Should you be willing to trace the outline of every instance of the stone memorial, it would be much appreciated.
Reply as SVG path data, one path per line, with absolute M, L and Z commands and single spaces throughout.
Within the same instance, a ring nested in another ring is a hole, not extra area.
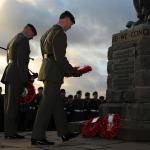
M 112 45 L 108 51 L 108 62 L 107 69 L 108 73 L 107 82 L 107 90 L 106 95 L 107 103 L 100 106 L 100 115 L 104 115 L 107 113 L 119 113 L 122 119 L 121 122 L 121 128 L 119 132 L 118 138 L 126 140 L 149 141 L 150 139 L 150 24 L 140 24 L 120 32 L 112 36 Z

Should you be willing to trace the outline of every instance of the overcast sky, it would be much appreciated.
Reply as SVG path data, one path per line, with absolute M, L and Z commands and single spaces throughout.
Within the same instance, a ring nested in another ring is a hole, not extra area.
M 8 41 L 16 34 L 22 31 L 25 24 L 30 23 L 34 25 L 37 28 L 38 34 L 34 39 L 30 41 L 31 49 L 31 54 L 30 56 L 35 58 L 35 60 L 30 62 L 29 68 L 34 72 L 38 72 L 41 64 L 41 55 L 40 51 L 39 42 L 41 35 L 50 28 L 53 24 L 57 23 L 59 16 L 63 11 L 68 10 L 72 12 L 75 16 L 76 24 L 72 26 L 71 30 L 67 31 L 68 40 L 67 57 L 70 62 L 73 66 L 77 66 L 92 65 L 93 71 L 78 78 L 66 78 L 62 88 L 66 88 L 67 94 L 74 94 L 78 90 L 82 90 L 83 93 L 88 91 L 92 93 L 94 91 L 98 91 L 100 95 L 105 95 L 106 88 L 107 70 L 107 53 L 108 49 L 111 45 L 112 35 L 119 32 L 122 30 L 126 29 L 125 24 L 130 20 L 136 21 L 136 13 L 134 9 L 132 0 L 0 0 L 0 46 L 6 47 Z M 0 78 L 6 65 L 6 53 L 0 49 Z M 39 86 L 43 85 L 42 82 L 36 81 L 35 82 L 36 89 Z M 0 86 L 5 87 L 1 83 Z

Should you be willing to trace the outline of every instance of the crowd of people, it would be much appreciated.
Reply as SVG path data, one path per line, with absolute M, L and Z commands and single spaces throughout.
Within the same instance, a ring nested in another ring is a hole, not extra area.
M 86 92 L 84 96 L 82 96 L 82 91 L 80 90 L 76 92 L 75 96 L 71 95 L 66 96 L 65 93 L 66 93 L 64 88 L 60 90 L 61 96 L 62 100 L 63 98 L 64 105 L 64 109 L 66 113 L 68 121 L 69 122 L 80 121 L 87 120 L 91 118 L 97 117 L 99 114 L 99 108 L 100 104 L 105 102 L 104 96 L 102 96 L 98 97 L 98 92 L 96 91 L 92 93 L 92 98 L 91 95 L 89 92 Z M 82 98 L 83 97 L 85 98 Z
M 105 103 L 105 101 L 104 96 L 98 96 L 98 92 L 96 91 L 92 93 L 92 95 L 91 97 L 91 93 L 87 92 L 86 92 L 84 96 L 81 90 L 77 91 L 75 95 L 66 95 L 66 91 L 65 89 L 61 89 L 60 92 L 61 98 L 64 103 L 64 108 L 67 118 L 68 122 L 72 122 L 79 121 L 87 120 L 91 118 L 96 117 L 99 115 L 99 107 L 101 103 Z M 37 111 L 41 101 L 42 101 L 43 89 L 43 87 L 39 87 L 33 101 L 29 104 L 23 104 L 19 106 L 19 111 L 17 119 L 18 125 L 18 130 L 23 131 L 31 131 L 33 127 L 33 125 L 36 115 Z M 2 87 L 0 87 L 0 131 L 3 131 L 4 127 L 4 94 L 2 94 Z M 55 124 L 53 119 L 52 117 L 48 127 L 48 130 L 55 130 Z

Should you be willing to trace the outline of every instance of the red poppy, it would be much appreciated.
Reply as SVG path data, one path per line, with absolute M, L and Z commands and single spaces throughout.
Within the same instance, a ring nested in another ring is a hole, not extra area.
M 27 87 L 27 91 L 28 91 L 26 95 L 25 96 L 21 96 L 19 100 L 19 104 L 23 105 L 21 104 L 27 104 L 31 103 L 34 99 L 35 95 L 35 89 L 33 83 L 29 81 Z
M 79 69 L 80 73 L 84 74 L 89 72 L 92 71 L 92 67 L 87 65 L 87 66 L 82 67 L 84 68 Z
M 95 122 L 93 124 L 93 118 L 92 118 L 90 119 L 89 120 L 89 121 L 83 125 L 82 129 L 81 130 L 81 135 L 85 137 L 93 137 L 97 135 L 98 133 L 98 124 L 100 120 L 100 118 Z
M 118 131 L 120 127 L 120 121 L 121 119 L 119 114 L 113 114 L 113 115 L 113 119 L 111 125 L 109 123 L 108 119 L 110 115 L 112 115 L 112 114 L 107 114 L 107 115 L 102 118 L 100 124 L 99 122 L 98 127 L 99 135 L 103 137 L 104 138 L 111 139 L 116 137 L 118 133 Z

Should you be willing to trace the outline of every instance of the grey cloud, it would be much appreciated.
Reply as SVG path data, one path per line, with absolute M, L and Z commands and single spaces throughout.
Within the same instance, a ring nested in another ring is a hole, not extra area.
M 1 9 L 1 13 L 5 11 L 2 16 L 0 22 L 3 26 L 7 26 L 7 30 L 5 29 L 6 34 L 8 35 L 8 31 L 12 35 L 16 33 L 19 29 L 21 30 L 24 25 L 29 22 L 34 24 L 38 30 L 38 35 L 35 40 L 38 41 L 43 33 L 53 24 L 57 21 L 59 14 L 65 9 L 69 8 L 76 18 L 76 24 L 70 35 L 69 42 L 74 45 L 74 44 L 86 46 L 87 45 L 92 47 L 94 45 L 95 47 L 106 46 L 111 43 L 111 38 L 112 34 L 117 32 L 122 29 L 124 29 L 127 21 L 134 18 L 134 12 L 133 6 L 130 0 L 120 0 L 118 3 L 118 0 L 111 0 L 111 2 L 108 0 L 103 1 L 97 0 L 86 0 L 86 2 L 83 0 L 56 0 L 58 1 L 52 0 L 48 0 L 40 1 L 42 0 L 37 0 L 35 6 L 28 3 L 20 3 L 14 0 L 5 0 L 5 6 Z M 2 39 L 1 37 L 0 35 L 0 39 Z
M 105 46 L 109 44 L 110 44 L 112 34 L 113 34 L 120 31 L 120 30 L 125 29 L 125 24 L 126 24 L 128 20 L 130 20 L 134 19 L 134 11 L 133 6 L 130 0 L 120 0 L 118 3 L 118 0 L 110 0 L 112 1 L 107 0 L 103 1 L 97 0 L 92 1 L 90 0 L 86 0 L 86 4 L 85 1 L 73 0 L 72 3 L 73 3 L 73 7 L 76 11 L 76 21 L 77 26 L 74 31 L 73 29 L 72 40 L 73 44 L 77 44 L 82 45 L 88 44 L 89 47 L 91 44 L 99 46 L 104 44 L 105 42 Z
M 108 0 L 103 1 L 97 0 L 86 0 L 86 2 L 82 0 L 56 0 L 58 1 L 52 0 L 48 0 L 40 1 L 42 0 L 37 0 L 36 6 L 28 4 L 30 3 L 20 3 L 14 0 L 5 0 L 5 6 L 1 9 L 1 13 L 5 11 L 2 16 L 0 23 L 2 23 L 5 27 L 7 24 L 7 29 L 10 29 L 11 31 L 16 33 L 25 24 L 29 22 L 35 24 L 39 32 L 38 36 L 38 40 L 43 32 L 49 28 L 54 22 L 61 12 L 68 8 L 75 14 L 76 20 L 76 27 L 73 31 L 71 35 L 73 37 L 71 43 L 84 44 L 90 42 L 94 44 L 99 44 L 108 41 L 111 37 L 110 35 L 114 33 L 123 28 L 128 20 L 133 18 L 133 7 L 130 0 L 120 0 L 118 3 L 118 0 L 111 0 L 111 2 Z M 102 30 L 105 26 L 105 31 Z
M 41 56 L 40 52 L 39 41 L 42 34 L 51 26 L 56 23 L 61 12 L 65 10 L 70 10 L 74 14 L 76 19 L 76 23 L 68 33 L 68 42 L 71 47 L 81 47 L 81 51 L 79 51 L 79 58 L 75 61 L 80 64 L 87 64 L 91 65 L 94 69 L 90 74 L 83 76 L 80 80 L 74 79 L 69 79 L 69 83 L 71 83 L 68 90 L 82 89 L 89 90 L 98 89 L 105 92 L 106 86 L 106 71 L 101 72 L 102 70 L 106 70 L 107 60 L 107 50 L 110 45 L 111 47 L 111 40 L 112 34 L 119 32 L 121 30 L 125 29 L 125 25 L 128 20 L 136 20 L 134 8 L 131 0 L 67 0 L 35 0 L 36 6 L 26 2 L 20 2 L 16 0 L 4 0 L 4 5 L 0 9 L 0 46 L 6 47 L 7 43 L 12 36 L 21 31 L 26 23 L 32 23 L 37 28 L 38 34 L 31 43 L 31 56 L 35 57 Z M 0 50 L 0 55 L 4 56 L 6 54 Z M 0 72 L 3 70 L 1 68 Z

